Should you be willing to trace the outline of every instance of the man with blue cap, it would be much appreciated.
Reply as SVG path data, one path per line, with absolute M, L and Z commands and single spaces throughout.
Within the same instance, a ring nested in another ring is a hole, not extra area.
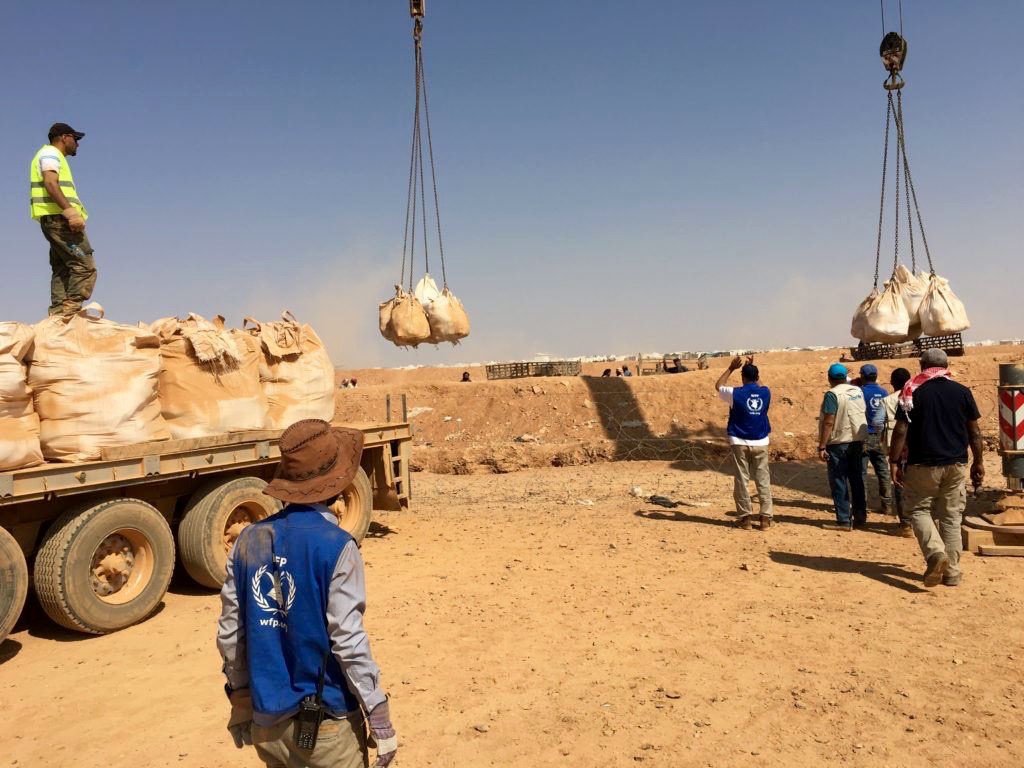
M 893 507 L 892 498 L 893 494 L 888 462 L 888 453 L 887 446 L 883 444 L 882 439 L 885 428 L 886 412 L 884 401 L 889 393 L 878 381 L 878 370 L 875 365 L 868 363 L 860 367 L 860 382 L 865 402 L 867 426 L 867 437 L 865 442 L 862 462 L 865 485 L 867 480 L 867 469 L 869 464 L 873 467 L 878 483 L 881 511 L 884 516 L 890 514 Z
M 866 410 L 864 396 L 860 388 L 848 383 L 846 367 L 836 362 L 828 368 L 829 390 L 825 393 L 819 418 L 818 454 L 821 460 L 827 462 L 828 478 L 835 508 L 836 522 L 823 524 L 826 529 L 846 531 L 866 525 L 866 505 L 862 459 L 864 441 L 867 436 Z

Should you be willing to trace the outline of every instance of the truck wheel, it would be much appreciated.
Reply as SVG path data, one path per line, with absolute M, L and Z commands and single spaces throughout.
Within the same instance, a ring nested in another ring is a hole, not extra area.
M 357 544 L 361 543 L 370 525 L 372 514 L 372 489 L 369 479 L 364 471 L 360 466 L 353 481 L 331 508 L 337 517 L 339 526 L 352 535 Z
M 166 520 L 154 507 L 138 499 L 119 498 L 70 510 L 56 519 L 49 528 L 36 556 L 34 571 L 35 586 L 39 602 L 52 620 L 69 629 L 94 634 L 102 634 L 125 628 L 146 618 L 155 610 L 166 592 L 174 567 L 174 539 Z
M 225 579 L 227 553 L 242 530 L 250 524 L 268 517 L 280 509 L 280 502 L 262 493 L 267 483 L 258 477 L 237 477 L 227 480 L 219 480 L 202 487 L 191 497 L 178 530 L 178 542 L 181 561 L 189 575 L 200 585 L 217 589 L 221 587 Z
M 4 529 L 0 528 L 0 644 L 7 637 L 20 615 L 26 599 L 28 584 L 28 571 L 23 551 L 12 535 Z

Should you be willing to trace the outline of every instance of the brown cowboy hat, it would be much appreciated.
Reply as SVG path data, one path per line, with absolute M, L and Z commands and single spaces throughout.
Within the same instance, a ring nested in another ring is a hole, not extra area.
M 263 491 L 268 495 L 286 502 L 311 504 L 327 500 L 342 493 L 352 482 L 359 468 L 364 441 L 363 433 L 357 429 L 331 427 L 328 422 L 318 419 L 306 419 L 294 423 L 282 433 L 279 445 L 281 456 L 274 478 Z

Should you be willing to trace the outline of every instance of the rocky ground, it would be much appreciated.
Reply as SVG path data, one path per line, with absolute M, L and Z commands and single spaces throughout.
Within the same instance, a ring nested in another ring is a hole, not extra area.
M 819 528 L 831 515 L 822 465 L 806 460 L 802 441 L 812 434 L 825 360 L 785 361 L 759 361 L 776 393 L 774 482 L 778 525 L 766 532 L 732 528 L 732 481 L 718 447 L 724 415 L 710 388 L 719 371 L 629 381 L 572 379 L 456 384 L 460 371 L 413 372 L 373 384 L 364 371 L 359 389 L 339 393 L 340 410 L 381 409 L 383 393 L 408 391 L 417 427 L 416 461 L 425 470 L 414 475 L 411 510 L 379 514 L 364 545 L 370 606 L 366 619 L 402 743 L 399 766 L 778 766 L 1019 766 L 1024 760 L 1020 726 L 1024 704 L 1024 560 L 965 555 L 963 585 L 925 589 L 917 543 L 890 535 L 892 521 L 872 514 L 870 529 L 843 534 Z M 161 610 L 148 621 L 111 636 L 91 637 L 61 631 L 33 604 L 0 650 L 0 766 L 257 766 L 255 753 L 235 750 L 225 729 L 227 713 L 214 638 L 219 599 L 178 574 Z M 986 351 L 953 363 L 963 380 L 973 381 L 992 437 L 995 362 L 1015 351 Z M 988 486 L 971 508 L 986 506 L 1002 481 L 997 455 L 988 454 Z M 676 503 L 667 507 L 644 501 L 653 493 Z M 670 451 L 655 461 L 644 456 L 654 449 Z

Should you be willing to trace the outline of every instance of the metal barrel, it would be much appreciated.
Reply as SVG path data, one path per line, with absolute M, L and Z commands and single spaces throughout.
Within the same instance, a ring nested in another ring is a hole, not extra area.
M 998 387 L 1000 442 L 1000 452 L 1002 456 L 1003 472 L 1012 488 L 1017 487 L 1024 478 L 1024 364 L 1017 363 L 999 365 L 999 383 Z

